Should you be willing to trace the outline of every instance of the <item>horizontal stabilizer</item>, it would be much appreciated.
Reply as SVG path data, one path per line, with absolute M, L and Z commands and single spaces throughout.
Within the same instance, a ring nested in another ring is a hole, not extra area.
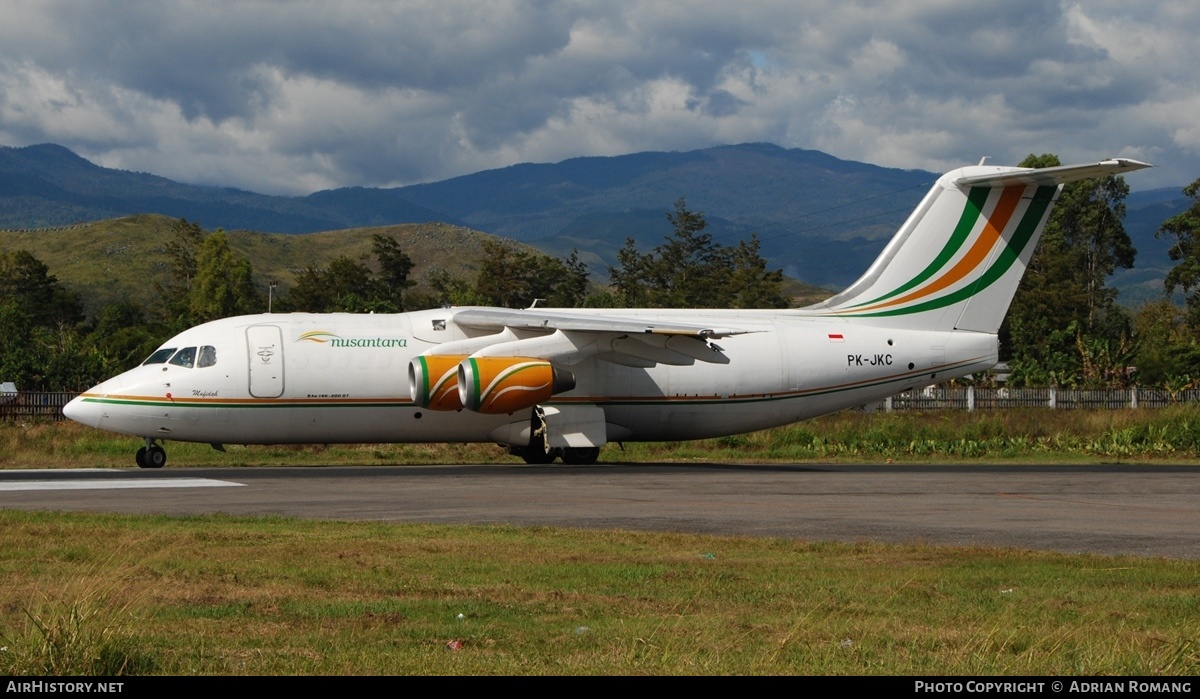
M 1015 170 L 1011 168 L 995 167 L 996 172 L 988 174 L 975 174 L 954 179 L 953 183 L 961 187 L 1002 187 L 1020 184 L 1027 185 L 1053 185 L 1069 183 L 1078 180 L 1124 174 L 1153 166 L 1146 163 L 1129 159 L 1110 159 L 1092 164 L 1062 166 L 1034 169 L 1025 169 Z

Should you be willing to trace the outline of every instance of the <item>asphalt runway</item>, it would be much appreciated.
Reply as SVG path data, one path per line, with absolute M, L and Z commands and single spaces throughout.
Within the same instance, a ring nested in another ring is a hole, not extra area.
M 503 465 L 170 469 L 156 471 L 132 469 L 0 471 L 0 507 L 33 510 L 96 511 L 128 513 L 274 515 L 327 519 L 446 523 L 493 523 L 782 537 L 802 540 L 873 541 L 961 546 L 997 546 L 1039 550 L 1200 559 L 1200 467 L 1144 466 L 722 465 L 600 465 L 583 467 Z

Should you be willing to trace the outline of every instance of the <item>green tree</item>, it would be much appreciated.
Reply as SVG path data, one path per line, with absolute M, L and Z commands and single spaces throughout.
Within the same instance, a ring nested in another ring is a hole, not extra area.
M 295 284 L 280 300 L 280 309 L 310 312 L 397 313 L 406 309 L 405 294 L 415 283 L 409 279 L 413 266 L 411 258 L 403 252 L 395 238 L 377 234 L 372 236 L 372 250 L 379 272 L 372 272 L 368 256 L 356 261 L 342 254 L 322 270 L 310 265 L 298 273 Z M 418 302 L 424 300 L 418 296 Z
M 226 317 L 257 312 L 264 308 L 260 296 L 253 283 L 251 264 L 246 258 L 235 253 L 230 247 L 226 234 L 219 230 L 204 238 L 195 252 L 195 275 L 188 294 L 188 316 L 190 325 Z
M 552 271 L 558 275 L 553 291 L 547 299 L 547 306 L 568 308 L 580 307 L 586 304 L 589 294 L 590 280 L 587 265 L 579 259 L 578 250 L 573 250 L 567 258 L 559 260 L 551 260 Z
M 127 301 L 117 301 L 108 304 L 102 309 L 93 328 L 86 338 L 87 343 L 98 350 L 105 358 L 110 370 L 109 375 L 123 372 L 140 364 L 160 343 L 165 336 L 169 335 L 169 330 L 147 319 L 145 311 L 135 303 Z
M 326 269 L 318 270 L 310 265 L 298 275 L 296 284 L 282 301 L 281 306 L 291 310 L 319 313 L 338 312 L 398 312 L 398 308 L 383 290 L 383 286 L 365 263 L 356 261 L 342 255 L 332 261 Z
M 18 299 L 13 294 L 0 295 L 0 380 L 15 382 L 18 388 L 24 390 L 37 390 L 33 384 L 40 379 L 40 371 L 41 358 L 33 338 L 36 326 L 29 314 Z
M 78 295 L 66 289 L 40 260 L 27 251 L 21 250 L 11 253 L 0 253 L 0 378 L 14 382 L 22 390 L 80 390 L 105 378 L 108 367 L 103 353 L 81 339 L 78 327 L 83 318 Z
M 88 343 L 73 329 L 62 328 L 57 330 L 42 329 L 36 335 L 40 360 L 40 376 L 30 388 L 34 390 L 57 391 L 79 391 L 96 384 L 112 375 L 111 365 L 101 351 Z
M 565 307 L 576 307 L 582 304 L 586 296 L 588 281 L 587 270 L 575 251 L 564 261 L 517 246 L 508 241 L 488 240 L 483 243 L 484 260 L 477 275 L 474 290 L 474 302 L 508 308 L 527 308 L 539 299 L 542 306 Z
M 48 266 L 26 250 L 18 250 L 11 253 L 0 253 L 0 298 L 10 298 L 15 300 L 28 316 L 34 326 L 51 327 L 74 326 L 83 320 L 82 307 L 78 294 L 67 290 L 49 270 Z
M 155 288 L 159 301 L 157 308 L 159 317 L 177 329 L 187 328 L 190 311 L 190 291 L 197 272 L 196 253 L 204 238 L 204 232 L 198 222 L 191 222 L 181 218 L 172 226 L 172 236 L 164 246 L 166 255 L 169 259 L 170 281 L 165 284 L 155 282 Z
M 782 292 L 782 271 L 767 271 L 765 260 L 759 254 L 759 242 L 755 236 L 733 248 L 717 244 L 706 230 L 707 222 L 702 213 L 689 210 L 684 198 L 676 200 L 674 212 L 666 215 L 673 231 L 650 253 L 640 253 L 631 237 L 617 255 L 617 265 L 609 267 L 610 280 L 620 304 L 629 307 L 686 308 L 777 308 L 786 307 L 787 301 Z
M 724 307 L 731 305 L 734 291 L 730 288 L 731 256 L 729 250 L 713 241 L 711 234 L 705 232 L 707 222 L 702 212 L 694 212 L 687 209 L 685 200 L 681 197 L 676 201 L 674 214 L 668 212 L 667 217 L 673 228 L 673 234 L 654 251 L 658 260 L 650 265 L 651 274 L 650 281 L 658 295 L 656 305 L 679 308 Z
M 13 381 L 20 390 L 45 391 L 78 391 L 97 383 L 111 374 L 110 367 L 101 351 L 82 341 L 77 330 L 70 326 L 49 327 L 38 324 L 16 296 L 0 296 L 0 376 L 5 381 Z
M 1133 333 L 1135 352 L 1133 363 L 1137 368 L 1136 379 L 1140 384 L 1162 386 L 1171 378 L 1187 376 L 1200 378 L 1200 339 L 1188 321 L 1186 312 L 1168 299 L 1164 298 L 1143 305 L 1135 314 L 1133 320 Z
M 327 312 L 333 305 L 333 301 L 325 285 L 325 271 L 309 264 L 297 274 L 295 284 L 284 294 L 278 297 L 275 303 L 277 308 L 291 311 L 312 312 Z
M 390 302 L 397 313 L 405 310 L 404 293 L 415 284 L 409 278 L 414 265 L 410 257 L 401 250 L 399 243 L 393 238 L 376 233 L 372 238 L 372 249 L 379 266 L 377 278 L 379 300 Z
M 1115 370 L 1091 371 L 1100 357 L 1129 357 L 1129 318 L 1115 305 L 1116 291 L 1106 286 L 1108 277 L 1118 268 L 1132 268 L 1137 254 L 1122 223 L 1125 213 L 1124 199 L 1130 190 L 1121 177 L 1111 176 L 1066 184 L 1046 226 L 1040 243 L 1034 252 L 1001 331 L 1002 353 L 1013 362 L 1015 378 L 1033 383 L 1049 376 L 1072 376 L 1084 381 L 1095 375 L 1116 376 L 1122 373 Z M 1062 164 L 1055 155 L 1030 156 L 1021 163 L 1021 167 L 1050 167 Z M 1073 326 L 1075 332 L 1063 332 Z
M 653 254 L 643 254 L 638 251 L 636 242 L 632 237 L 628 237 L 624 246 L 617 252 L 617 265 L 608 267 L 611 285 L 615 292 L 616 305 L 633 308 L 652 307 L 649 280 L 651 274 L 650 267 L 653 261 Z
M 441 305 L 465 306 L 480 305 L 487 305 L 488 301 L 478 296 L 475 290 L 476 286 L 475 282 L 463 277 L 450 274 L 446 269 L 437 268 L 432 270 L 428 274 L 429 284 L 433 291 L 429 297 L 422 305 L 431 308 Z
M 733 252 L 730 280 L 730 287 L 735 296 L 731 304 L 733 308 L 749 309 L 760 308 L 787 308 L 788 301 L 783 292 L 783 270 L 767 270 L 766 260 L 759 253 L 759 241 L 756 235 L 752 235 L 749 241 L 740 241 Z
M 476 277 L 475 294 L 483 304 L 509 308 L 525 308 L 532 303 L 543 280 L 538 280 L 530 254 L 508 243 L 486 239 L 483 243 L 483 262 Z
M 1156 233 L 1156 237 L 1172 237 L 1174 241 L 1169 253 L 1171 260 L 1178 262 L 1168 273 L 1165 279 L 1165 290 L 1169 294 L 1180 288 L 1188 294 L 1186 301 L 1190 324 L 1194 327 L 1200 328 L 1200 177 L 1183 189 L 1183 193 L 1193 200 L 1188 210 L 1165 221 Z
M 1064 327 L 1054 327 L 1048 322 L 1035 320 L 1042 338 L 1041 345 L 1031 345 L 1026 351 L 1014 354 L 1009 363 L 1011 371 L 1008 382 L 1015 386 L 1040 386 L 1076 387 L 1079 383 L 1082 369 L 1082 362 L 1077 349 L 1077 339 L 1079 335 L 1079 321 L 1072 321 Z M 1015 318 L 1012 325 L 1013 335 L 1019 337 L 1036 334 L 1023 326 L 1027 319 Z

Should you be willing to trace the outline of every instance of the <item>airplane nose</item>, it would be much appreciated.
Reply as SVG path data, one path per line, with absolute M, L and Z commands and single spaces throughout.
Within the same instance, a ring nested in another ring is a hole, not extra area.
M 98 427 L 102 417 L 102 407 L 94 403 L 85 402 L 82 395 L 71 400 L 68 404 L 64 406 L 62 411 L 64 416 L 72 420 L 85 425 L 93 427 Z

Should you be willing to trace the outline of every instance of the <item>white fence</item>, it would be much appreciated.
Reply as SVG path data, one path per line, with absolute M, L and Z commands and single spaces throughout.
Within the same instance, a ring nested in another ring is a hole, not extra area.
M 990 388 L 933 386 L 904 392 L 869 407 L 889 411 L 951 409 L 972 410 L 1036 407 L 1055 409 L 1074 409 L 1111 410 L 1133 408 L 1161 408 L 1172 404 L 1200 401 L 1200 389 L 1190 389 L 1174 392 L 1159 388 L 1134 387 L 1127 389 L 1000 388 Z
M 62 414 L 62 407 L 79 394 L 71 392 L 22 392 L 0 394 L 0 421 L 32 420 L 53 421 L 65 419 Z

